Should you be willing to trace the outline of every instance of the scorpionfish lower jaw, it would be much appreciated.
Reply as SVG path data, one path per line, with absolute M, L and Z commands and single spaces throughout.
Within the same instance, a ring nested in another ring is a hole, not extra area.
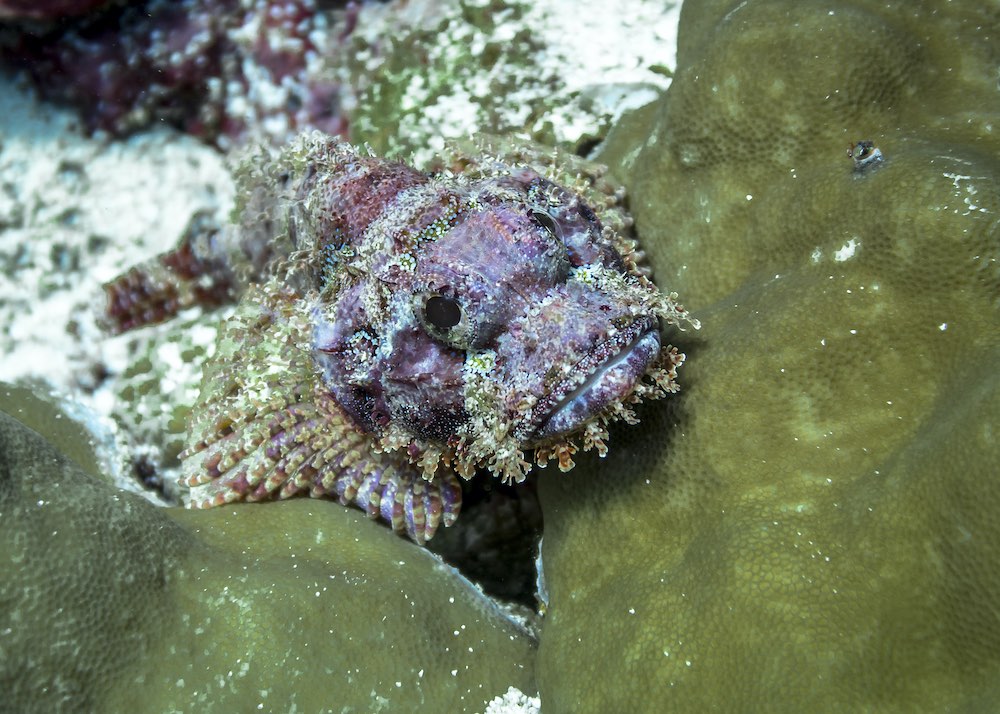
M 614 337 L 596 346 L 550 394 L 544 403 L 552 404 L 529 440 L 533 444 L 576 431 L 611 405 L 627 398 L 659 355 L 661 344 L 657 322 L 648 318 L 637 321 Z

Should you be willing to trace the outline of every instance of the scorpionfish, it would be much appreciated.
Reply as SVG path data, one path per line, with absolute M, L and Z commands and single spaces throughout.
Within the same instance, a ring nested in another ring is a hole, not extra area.
M 568 171 L 557 159 L 524 148 L 497 159 L 485 143 L 475 151 L 457 146 L 430 172 L 374 156 L 337 139 L 316 133 L 302 136 L 276 157 L 259 156 L 241 167 L 241 218 L 231 227 L 194 226 L 173 251 L 137 267 L 107 285 L 107 322 L 115 332 L 166 319 L 187 306 L 240 302 L 220 330 L 215 353 L 204 366 L 201 394 L 193 409 L 180 467 L 193 507 L 282 498 L 302 493 L 355 505 L 421 544 L 458 517 L 462 496 L 461 481 L 484 469 L 507 481 L 521 482 L 532 467 L 555 458 L 561 471 L 571 469 L 577 448 L 606 454 L 610 421 L 637 421 L 631 405 L 677 391 L 676 372 L 685 355 L 660 340 L 664 326 L 699 326 L 675 300 L 654 285 L 627 230 L 621 195 L 603 178 L 601 169 L 572 156 Z

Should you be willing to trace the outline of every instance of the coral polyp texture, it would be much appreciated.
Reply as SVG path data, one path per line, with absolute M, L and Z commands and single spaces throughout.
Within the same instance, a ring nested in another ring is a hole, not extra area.
M 542 558 L 549 600 L 537 663 L 544 712 L 671 711 L 995 711 L 1000 697 L 1000 557 L 1000 456 L 996 428 L 1000 414 L 1000 269 L 1000 145 L 995 30 L 1000 24 L 1000 6 L 969 2 L 835 2 L 733 1 L 684 3 L 676 75 L 661 101 L 624 121 L 601 157 L 625 178 L 632 214 L 657 277 L 683 293 L 706 326 L 689 344 L 683 398 L 644 415 L 642 430 L 624 430 L 599 471 L 581 463 L 571 483 L 541 478 L 537 484 L 546 522 Z M 879 149 L 881 161 L 855 166 Z
M 421 544 L 459 515 L 462 483 L 482 468 L 508 482 L 521 482 L 533 465 L 555 460 L 562 471 L 571 469 L 578 449 L 607 454 L 608 424 L 618 420 L 636 423 L 633 405 L 677 391 L 676 372 L 685 355 L 661 341 L 660 328 L 698 325 L 670 295 L 657 289 L 638 262 L 618 193 L 601 177 L 600 167 L 577 160 L 572 177 L 558 163 L 525 149 L 501 159 L 489 154 L 493 147 L 453 148 L 432 173 L 371 156 L 326 135 L 306 134 L 274 159 L 259 156 L 242 167 L 244 207 L 240 226 L 190 231 L 176 250 L 131 271 L 108 285 L 108 321 L 117 331 L 163 319 L 185 306 L 241 296 L 235 315 L 222 326 L 215 354 L 206 365 L 200 398 L 193 408 L 181 468 L 194 507 L 280 498 L 306 493 L 358 506 Z
M 483 712 L 488 702 L 512 688 L 534 693 L 532 636 L 434 555 L 392 535 L 356 512 L 303 498 L 264 509 L 214 509 L 208 512 L 156 507 L 85 472 L 64 453 L 94 461 L 89 437 L 58 426 L 70 420 L 51 405 L 0 385 L 0 684 L 4 693 L 4 712 L 267 711 L 400 711 Z M 60 445 L 62 453 L 6 412 L 31 421 Z

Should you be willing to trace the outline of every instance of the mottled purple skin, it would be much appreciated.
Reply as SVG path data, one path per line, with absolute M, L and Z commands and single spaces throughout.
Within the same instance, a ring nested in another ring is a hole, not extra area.
M 659 316 L 651 306 L 632 299 L 644 290 L 651 304 L 660 293 L 630 268 L 592 209 L 577 196 L 526 167 L 501 168 L 493 175 L 473 179 L 432 177 L 401 164 L 347 153 L 342 145 L 313 146 L 319 169 L 310 168 L 297 193 L 308 214 L 300 212 L 296 232 L 309 237 L 306 250 L 316 256 L 321 295 L 314 310 L 317 361 L 336 400 L 364 430 L 383 436 L 390 425 L 414 437 L 409 448 L 420 453 L 430 444 L 457 450 L 461 462 L 464 442 L 475 439 L 466 372 L 470 356 L 485 352 L 496 363 L 491 375 L 501 401 L 492 405 L 506 426 L 503 438 L 525 449 L 541 445 L 578 430 L 612 404 L 626 399 L 660 355 Z M 461 316 L 450 330 L 434 325 L 427 312 L 431 298 L 445 298 L 457 305 Z M 614 275 L 631 286 L 631 293 L 602 289 L 576 278 L 575 270 L 596 270 Z M 526 471 L 510 458 L 498 468 L 506 477 L 520 480 Z M 469 459 L 469 465 L 483 465 L 483 459 Z M 613 359 L 615 369 L 603 369 Z
M 368 268 L 368 278 L 341 290 L 333 299 L 332 322 L 318 313 L 316 327 L 318 361 L 337 400 L 365 429 L 377 433 L 395 419 L 420 438 L 447 442 L 467 420 L 463 390 L 466 348 L 500 349 L 500 361 L 511 370 L 523 369 L 539 378 L 550 365 L 551 347 L 569 337 L 574 345 L 577 330 L 586 337 L 591 330 L 587 306 L 566 323 L 568 334 L 550 330 L 540 351 L 531 345 L 526 352 L 520 339 L 528 308 L 566 280 L 575 256 L 525 208 L 527 188 L 543 181 L 535 172 L 521 172 L 501 187 L 513 193 L 505 200 L 495 195 L 501 183 L 434 189 L 426 202 L 403 210 L 415 212 L 402 231 L 394 231 Z M 405 165 L 358 157 L 341 163 L 338 171 L 313 177 L 303 187 L 304 194 L 320 190 L 330 213 L 319 218 L 319 252 L 336 243 L 359 249 L 370 237 L 366 232 L 373 218 L 377 217 L 404 192 L 428 186 L 429 178 Z M 421 321 L 418 299 L 427 294 L 458 299 L 465 305 L 461 335 L 450 339 Z M 361 298 L 373 281 L 391 286 L 392 298 L 386 312 L 394 316 L 388 334 L 366 314 Z M 373 335 L 372 346 L 391 340 L 391 349 L 359 354 L 350 341 L 360 331 Z M 427 242 L 413 239 L 444 220 L 449 230 Z M 396 261 L 400 254 L 420 252 L 413 271 L 402 270 Z M 488 204 L 481 213 L 455 208 L 474 197 Z M 592 248 L 592 242 L 580 241 L 583 247 Z
M 169 316 L 170 309 L 211 299 L 243 297 L 234 317 L 222 328 L 216 354 L 208 363 L 182 467 L 194 506 L 308 494 L 357 505 L 422 544 L 457 517 L 462 498 L 457 476 L 469 478 L 481 468 L 509 482 L 523 480 L 533 464 L 556 458 L 562 471 L 572 467 L 577 445 L 606 454 L 607 424 L 618 419 L 636 421 L 630 405 L 676 391 L 676 371 L 684 356 L 659 340 L 661 326 L 697 325 L 670 296 L 660 292 L 637 266 L 632 243 L 607 226 L 581 197 L 542 174 L 546 168 L 461 156 L 462 173 L 430 173 L 368 155 L 327 136 L 312 134 L 302 138 L 276 159 L 247 165 L 243 221 L 237 229 L 191 233 L 176 251 L 132 271 L 108 286 L 110 327 L 119 331 Z M 604 214 L 619 221 L 609 198 Z
M 346 132 L 346 122 L 339 111 L 338 88 L 327 80 L 309 73 L 306 54 L 328 52 L 328 47 L 316 47 L 317 11 L 314 0 L 147 0 L 117 4 L 47 29 L 8 31 L 0 37 L 0 58 L 25 69 L 44 97 L 78 106 L 86 130 L 122 135 L 161 121 L 208 141 L 229 145 L 262 128 L 265 120 L 285 128 L 271 139 L 281 144 L 306 127 L 337 134 Z M 284 105 L 274 106 L 259 99 L 252 85 L 262 79 L 271 87 L 282 87 L 288 96 Z M 330 42 L 343 40 L 330 33 Z

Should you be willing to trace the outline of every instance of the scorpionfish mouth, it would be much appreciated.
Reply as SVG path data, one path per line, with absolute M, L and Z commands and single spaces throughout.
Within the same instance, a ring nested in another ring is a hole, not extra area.
M 659 354 L 661 346 L 657 319 L 643 317 L 597 345 L 542 399 L 535 406 L 530 422 L 538 425 L 528 440 L 535 443 L 576 431 L 611 405 L 625 399 L 633 390 Z

